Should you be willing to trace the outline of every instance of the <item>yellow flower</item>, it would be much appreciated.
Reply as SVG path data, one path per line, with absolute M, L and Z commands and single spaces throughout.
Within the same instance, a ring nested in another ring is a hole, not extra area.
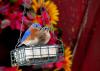
M 71 71 L 72 59 L 71 61 L 72 56 L 71 52 L 70 47 L 66 46 L 64 46 L 65 50 L 64 49 L 64 54 L 65 58 L 63 66 L 65 71 Z M 59 71 L 59 69 L 57 68 L 52 71 Z
M 17 65 L 16 71 L 22 71 L 21 68 L 20 70 L 18 66 Z
M 71 47 L 65 46 L 65 52 L 64 50 L 65 54 L 64 52 L 65 56 L 65 62 L 64 67 L 65 71 L 71 71 L 72 59 L 71 61 L 72 56 L 70 48 Z
M 50 0 L 44 1 L 46 0 L 32 0 L 33 4 L 32 3 L 32 7 L 36 13 L 37 11 L 40 7 L 45 7 L 47 12 L 48 12 L 48 13 L 50 17 L 50 23 L 53 24 L 57 24 L 57 21 L 59 21 L 58 14 L 59 16 L 59 12 L 56 5 L 55 4 L 55 3 Z

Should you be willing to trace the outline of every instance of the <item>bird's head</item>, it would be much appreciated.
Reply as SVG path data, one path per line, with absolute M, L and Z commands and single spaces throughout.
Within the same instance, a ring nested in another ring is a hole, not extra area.
M 38 23 L 33 23 L 31 26 L 31 28 L 36 29 L 41 29 L 41 25 Z
M 49 32 L 50 30 L 50 28 L 48 27 L 45 27 L 41 28 L 41 31 L 45 32 Z

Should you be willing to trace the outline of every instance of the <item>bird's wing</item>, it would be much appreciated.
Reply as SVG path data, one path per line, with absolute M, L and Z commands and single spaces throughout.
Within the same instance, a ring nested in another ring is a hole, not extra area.
M 30 36 L 32 32 L 29 30 L 41 27 L 40 24 L 36 23 L 34 23 L 29 27 L 28 31 L 27 29 L 23 36 L 21 40 L 21 42 L 25 41 L 28 37 L 29 36 Z
M 24 34 L 21 40 L 21 42 L 23 42 L 29 37 L 31 33 L 29 29 L 24 33 Z
M 33 39 L 26 39 L 32 36 L 31 34 L 35 32 L 31 31 L 32 29 L 36 29 L 37 27 L 37 29 L 41 27 L 40 24 L 36 23 L 33 23 L 26 31 L 23 36 L 20 42 L 21 42 L 20 46 L 21 45 L 25 42 L 27 41 L 31 41 Z M 34 35 L 33 34 L 33 36 L 34 36 Z

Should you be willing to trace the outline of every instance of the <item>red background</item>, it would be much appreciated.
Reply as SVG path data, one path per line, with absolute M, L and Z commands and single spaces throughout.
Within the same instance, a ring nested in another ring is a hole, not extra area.
M 79 41 L 78 47 L 75 55 L 74 61 L 72 67 L 72 71 L 100 71 L 100 51 L 99 53 L 100 49 L 100 12 L 99 14 L 100 10 L 100 0 L 90 0 L 88 15 L 87 23 L 86 24 L 85 28 L 82 33 L 82 35 Z M 63 38 L 64 42 L 65 42 L 73 47 L 75 42 L 76 42 L 78 33 L 80 28 L 80 26 L 82 23 L 83 18 L 85 10 L 87 6 L 88 5 L 87 0 L 55 0 L 53 1 L 57 4 L 60 11 L 60 27 L 62 27 L 63 31 Z

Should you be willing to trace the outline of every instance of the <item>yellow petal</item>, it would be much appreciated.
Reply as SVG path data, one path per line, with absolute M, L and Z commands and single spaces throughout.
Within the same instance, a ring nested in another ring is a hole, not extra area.
M 37 10 L 37 7 L 33 5 L 32 6 L 32 7 L 36 13 Z
M 34 5 L 34 6 L 38 7 L 38 4 L 36 0 L 32 0 L 32 1 Z

